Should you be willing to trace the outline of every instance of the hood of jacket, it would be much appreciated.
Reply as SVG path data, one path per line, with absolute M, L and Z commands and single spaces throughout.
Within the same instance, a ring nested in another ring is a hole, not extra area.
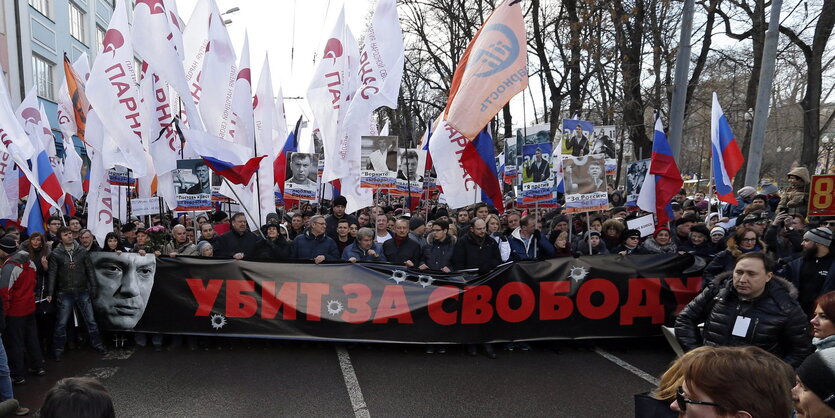
M 787 175 L 791 175 L 796 176 L 802 179 L 806 184 L 810 184 L 810 175 L 808 169 L 805 167 L 795 167 L 788 172 Z
M 29 262 L 29 253 L 23 250 L 19 250 L 8 257 L 6 261 L 15 263 L 20 264 L 25 264 Z

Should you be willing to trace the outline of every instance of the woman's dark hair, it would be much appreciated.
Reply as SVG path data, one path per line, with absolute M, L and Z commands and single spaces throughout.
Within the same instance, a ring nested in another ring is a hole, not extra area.
M 119 239 L 119 238 L 115 233 L 111 232 L 106 234 L 106 236 L 104 240 L 104 246 L 102 249 L 103 252 L 114 252 L 118 249 Z M 112 249 L 109 247 L 108 242 L 111 238 L 115 238 L 117 242 L 117 249 Z

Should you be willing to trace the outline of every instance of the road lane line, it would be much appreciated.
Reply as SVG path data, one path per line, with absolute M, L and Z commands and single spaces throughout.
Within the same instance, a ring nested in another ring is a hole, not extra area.
M 91 377 L 96 378 L 100 380 L 104 380 L 109 378 L 113 376 L 119 369 L 119 367 L 96 367 L 88 370 L 81 375 L 83 377 Z
M 341 369 L 345 383 L 356 418 L 370 418 L 370 414 L 367 406 L 364 400 L 361 389 L 348 353 L 344 346 L 338 345 L 336 349 Z
M 658 386 L 659 380 L 650 374 L 645 372 L 614 355 L 598 347 L 595 347 L 594 352 L 603 357 L 648 382 L 654 386 Z
M 135 352 L 135 348 L 130 348 L 126 349 L 122 348 L 120 349 L 114 349 L 107 352 L 102 358 L 104 360 L 126 360 L 130 358 Z

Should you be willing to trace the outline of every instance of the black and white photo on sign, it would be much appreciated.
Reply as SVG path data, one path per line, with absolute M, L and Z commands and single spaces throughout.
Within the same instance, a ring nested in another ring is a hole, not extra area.
M 397 159 L 398 155 L 398 136 L 363 136 L 361 142 L 362 169 L 380 173 L 385 172 L 395 172 L 398 165 Z
M 408 149 L 399 149 L 398 164 L 397 179 L 402 180 L 406 180 L 414 182 L 423 182 L 425 163 L 426 159 L 424 151 L 418 149 L 408 148 Z
M 287 158 L 286 173 L 285 188 L 315 190 L 318 184 L 317 180 L 318 164 L 318 155 L 309 153 L 291 152 Z
M 637 200 L 641 190 L 644 180 L 649 169 L 649 165 L 650 159 L 646 159 L 638 161 L 631 162 L 627 165 L 626 184 L 626 204 L 630 206 L 637 206 Z
M 584 194 L 607 191 L 607 185 L 605 173 L 605 165 L 603 155 L 598 154 L 581 157 L 563 157 L 563 170 L 565 190 L 566 194 Z
M 211 194 L 212 190 L 212 181 L 211 171 L 207 164 L 201 159 L 186 159 L 177 161 L 177 168 L 174 175 L 174 183 L 178 194 L 187 194 L 191 195 L 204 194 Z
M 133 329 L 142 317 L 148 304 L 154 282 L 156 267 L 156 257 L 152 254 L 104 252 L 90 252 L 90 259 L 94 272 L 93 276 L 98 289 L 92 303 L 101 327 L 105 329 L 121 329 L 126 330 Z M 132 289 L 127 293 L 125 289 Z
M 616 139 L 616 126 L 612 125 L 604 125 L 602 126 L 594 126 L 594 129 L 591 141 L 590 150 L 590 154 L 604 154 L 606 159 L 615 159 L 617 155 L 616 154 L 615 137 Z

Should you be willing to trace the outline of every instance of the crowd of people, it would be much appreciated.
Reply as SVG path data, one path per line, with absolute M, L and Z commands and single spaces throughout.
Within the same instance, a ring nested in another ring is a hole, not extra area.
M 808 174 L 789 173 L 792 185 L 780 196 L 772 184 L 743 188 L 737 192 L 738 205 L 714 205 L 698 192 L 689 198 L 683 189 L 672 202 L 673 220 L 667 225 L 659 225 L 650 235 L 629 227 L 630 221 L 646 214 L 620 205 L 604 212 L 564 214 L 562 208 L 538 210 L 510 208 L 503 213 L 483 202 L 456 211 L 440 206 L 411 211 L 381 204 L 348 215 L 345 197 L 336 197 L 327 209 L 304 204 L 289 211 L 269 214 L 264 225 L 252 229 L 247 214 L 216 211 L 209 213 L 133 217 L 107 235 L 101 248 L 91 231 L 84 227 L 83 217 L 49 218 L 46 232 L 28 234 L 12 225 L 0 230 L 0 255 L 3 261 L 0 294 L 3 300 L 0 328 L 8 357 L 8 388 L 0 377 L 0 397 L 11 398 L 11 384 L 25 384 L 27 374 L 45 375 L 44 357 L 61 360 L 67 345 L 71 348 L 83 340 L 101 354 L 106 351 L 91 303 L 96 291 L 89 254 L 94 252 L 133 253 L 143 255 L 217 257 L 247 260 L 334 262 L 386 262 L 419 270 L 450 271 L 472 269 L 484 274 L 504 262 L 609 254 L 692 254 L 695 266 L 704 268 L 703 291 L 677 316 L 676 335 L 686 352 L 702 346 L 758 346 L 798 368 L 814 349 L 808 325 L 812 321 L 818 348 L 835 345 L 835 331 L 817 324 L 830 321 L 833 307 L 819 301 L 835 288 L 835 254 L 832 247 L 835 218 L 807 218 L 804 199 L 793 187 L 808 181 Z M 162 350 L 163 335 L 150 335 L 153 347 Z M 70 319 L 74 308 L 85 326 L 75 328 Z M 502 347 L 507 350 L 531 348 L 525 343 L 508 343 Z M 613 206 L 623 201 L 619 191 L 609 189 Z M 493 346 L 485 343 L 481 349 L 491 358 L 497 357 Z M 147 335 L 136 333 L 135 343 L 145 347 Z M 445 352 L 446 347 L 427 346 L 426 353 Z M 189 346 L 194 349 L 200 341 L 189 337 Z M 467 346 L 468 353 L 477 355 L 477 346 Z M 171 346 L 183 341 L 172 336 Z

